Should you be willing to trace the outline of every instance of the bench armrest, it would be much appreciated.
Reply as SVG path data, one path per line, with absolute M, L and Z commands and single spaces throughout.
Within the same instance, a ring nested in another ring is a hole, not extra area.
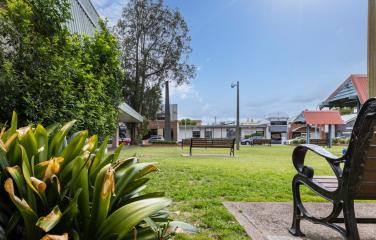
M 311 167 L 307 166 L 304 165 L 305 156 L 307 151 L 311 151 L 318 155 L 319 155 L 326 159 L 336 175 L 339 179 L 342 175 L 342 170 L 339 165 L 341 163 L 345 161 L 345 160 L 344 156 L 339 157 L 331 153 L 322 147 L 312 144 L 302 144 L 304 145 L 299 145 L 294 149 L 292 157 L 293 162 L 294 166 L 298 172 L 308 177 L 312 178 L 313 176 L 313 170 Z

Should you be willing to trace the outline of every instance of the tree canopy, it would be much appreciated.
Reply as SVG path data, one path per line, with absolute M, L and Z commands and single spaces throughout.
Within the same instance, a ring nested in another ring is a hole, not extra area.
M 179 124 L 184 125 L 195 126 L 197 125 L 197 121 L 195 120 L 194 120 L 187 118 L 188 119 L 183 119 L 179 121 Z
M 181 13 L 177 10 L 173 10 L 164 5 L 163 0 L 131 0 L 123 10 L 122 17 L 118 22 L 115 31 L 120 41 L 120 45 L 122 53 L 122 58 L 121 63 L 126 72 L 124 84 L 124 95 L 127 102 L 137 111 L 148 118 L 154 118 L 157 110 L 161 103 L 161 92 L 162 84 L 167 80 L 178 85 L 188 82 L 195 74 L 195 66 L 188 63 L 189 57 L 192 50 L 190 46 L 191 39 L 188 27 Z
M 112 134 L 117 124 L 118 105 L 122 99 L 123 77 L 120 64 L 120 53 L 117 40 L 108 30 L 105 23 L 101 22 L 101 29 L 93 36 L 87 36 L 70 33 L 65 24 L 70 20 L 69 0 L 35 0 L 31 1 L 19 0 L 0 0 L 0 87 L 2 91 L 0 98 L 0 123 L 9 119 L 13 110 L 17 111 L 21 125 L 40 122 L 44 124 L 49 124 L 55 122 L 64 122 L 74 119 L 78 120 L 77 129 L 88 129 L 101 136 Z

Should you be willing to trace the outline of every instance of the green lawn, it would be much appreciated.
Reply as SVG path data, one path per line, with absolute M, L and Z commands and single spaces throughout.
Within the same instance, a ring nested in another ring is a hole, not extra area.
M 222 201 L 268 201 L 291 201 L 291 180 L 295 172 L 290 158 L 294 147 L 284 146 L 261 146 L 251 147 L 245 146 L 235 153 L 236 158 L 224 157 L 182 157 L 180 154 L 189 152 L 186 147 L 183 151 L 178 147 L 128 147 L 123 151 L 122 156 L 127 157 L 135 155 L 143 162 L 157 162 L 161 172 L 154 174 L 148 186 L 148 191 L 164 191 L 168 197 L 173 199 L 174 203 L 170 210 L 176 213 L 174 218 L 191 223 L 199 228 L 200 233 L 193 236 L 179 236 L 179 239 L 232 239 L 236 240 L 248 239 L 242 228 L 222 205 Z M 318 158 L 312 154 L 308 154 L 308 165 L 313 166 L 316 174 L 333 175 L 325 160 Z M 195 149 L 193 153 L 228 153 L 227 149 Z M 306 190 L 303 198 L 307 201 L 318 201 L 322 200 Z M 330 150 L 338 156 L 343 147 L 335 147 Z

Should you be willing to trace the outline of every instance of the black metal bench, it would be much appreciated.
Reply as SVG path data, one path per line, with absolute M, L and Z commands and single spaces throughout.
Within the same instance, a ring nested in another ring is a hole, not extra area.
M 376 218 L 357 218 L 355 214 L 354 204 L 354 200 L 376 200 L 376 98 L 371 98 L 365 103 L 360 111 L 353 129 L 348 149 L 344 155 L 340 157 L 335 156 L 323 148 L 316 145 L 308 144 L 297 146 L 294 150 L 292 157 L 294 166 L 298 172 L 293 179 L 292 183 L 292 187 L 294 203 L 294 210 L 292 226 L 289 231 L 293 236 L 303 236 L 300 227 L 300 221 L 304 219 L 309 221 L 329 227 L 340 233 L 344 239 L 351 240 L 360 240 L 357 225 L 357 224 L 366 223 L 376 223 Z M 316 217 L 309 213 L 302 202 L 300 194 L 300 185 L 304 185 L 333 204 L 333 208 L 328 216 Z M 315 176 L 313 168 L 305 165 L 304 161 L 307 151 L 311 151 L 326 159 L 336 176 Z M 343 212 L 343 218 L 339 218 L 340 212 Z M 344 223 L 345 227 L 341 226 L 335 223 Z M 340 163 L 344 164 L 342 169 Z
M 197 138 L 191 138 L 190 141 L 190 155 L 192 155 L 192 149 L 195 148 L 230 148 L 230 156 L 234 156 L 234 147 L 235 139 L 215 139 Z

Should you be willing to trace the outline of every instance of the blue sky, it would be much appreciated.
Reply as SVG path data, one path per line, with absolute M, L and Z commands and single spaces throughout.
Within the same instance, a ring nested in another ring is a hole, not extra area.
M 343 81 L 352 73 L 367 73 L 367 0 L 194 0 L 166 0 L 166 4 L 181 11 L 190 28 L 193 52 L 189 61 L 198 67 L 197 77 L 191 80 L 190 84 L 172 89 L 170 102 L 179 104 L 179 118 L 189 117 L 210 122 L 216 117 L 220 120 L 235 119 L 236 90 L 230 88 L 231 82 L 240 81 L 240 114 L 242 119 L 251 118 L 258 119 L 275 112 L 283 112 L 293 117 L 305 109 L 314 109 Z M 127 0 L 92 0 L 100 14 L 115 23 L 121 14 L 121 9 Z

